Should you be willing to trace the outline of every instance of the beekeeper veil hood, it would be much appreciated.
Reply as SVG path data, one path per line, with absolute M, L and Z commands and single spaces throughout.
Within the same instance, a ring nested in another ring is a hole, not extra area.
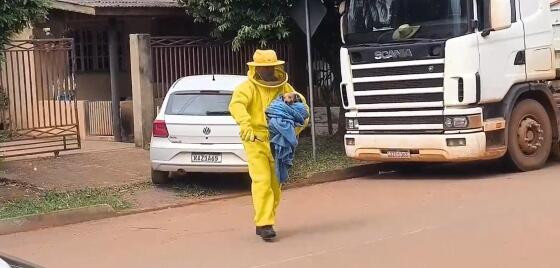
M 274 88 L 282 86 L 288 81 L 288 76 L 284 70 L 284 66 L 285 62 L 281 60 L 278 60 L 275 50 L 256 50 L 253 56 L 253 61 L 246 64 L 249 66 L 248 77 L 252 82 L 260 86 L 267 88 Z

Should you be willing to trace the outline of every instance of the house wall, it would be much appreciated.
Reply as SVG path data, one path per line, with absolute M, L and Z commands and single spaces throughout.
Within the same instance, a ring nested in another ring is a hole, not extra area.
M 76 82 L 77 98 L 78 100 L 99 101 L 107 101 L 111 99 L 110 77 L 109 73 L 77 73 L 75 76 Z M 121 98 L 131 98 L 131 82 L 129 72 L 119 72 L 119 87 L 121 90 Z
M 130 61 L 129 50 L 128 35 L 132 33 L 142 33 L 146 31 L 151 31 L 152 27 L 152 19 L 143 17 L 141 18 L 130 18 L 118 23 L 121 41 L 120 46 L 123 53 L 124 68 L 119 72 L 118 77 L 121 98 L 126 99 L 130 99 L 132 96 L 129 62 Z M 76 81 L 78 89 L 78 99 L 81 100 L 98 101 L 96 100 L 105 101 L 111 100 L 110 76 L 109 72 L 76 72 Z
M 148 33 L 154 35 L 207 35 L 207 28 L 193 24 L 192 20 L 186 16 L 182 17 L 116 17 L 116 23 L 120 36 L 120 46 L 123 58 L 123 67 L 118 76 L 120 92 L 122 99 L 130 99 L 132 95 L 130 72 L 129 39 L 129 34 L 142 33 Z M 49 14 L 49 18 L 46 22 L 35 24 L 32 32 L 34 38 L 54 38 L 69 37 L 68 32 L 78 29 L 83 28 L 93 27 L 106 30 L 109 26 L 109 18 L 74 13 L 61 11 L 53 11 Z M 110 75 L 108 71 L 104 72 L 75 72 L 77 95 L 77 100 L 102 101 L 111 100 Z M 50 35 L 46 35 L 45 28 L 49 28 Z
M 132 95 L 130 68 L 130 62 L 129 35 L 137 33 L 147 33 L 153 36 L 208 36 L 209 28 L 199 24 L 194 24 L 188 16 L 172 17 L 113 17 L 116 21 L 116 27 L 119 34 L 121 59 L 121 65 L 118 75 L 120 94 L 123 99 L 130 99 Z M 52 10 L 47 20 L 34 24 L 32 28 L 27 29 L 19 35 L 16 39 L 52 39 L 74 37 L 75 33 L 87 29 L 97 32 L 105 32 L 111 27 L 109 17 L 86 15 L 63 11 Z M 96 69 L 96 71 L 84 71 L 80 68 L 74 72 L 76 95 L 78 109 L 74 111 L 74 107 L 66 107 L 65 103 L 57 102 L 59 111 L 69 112 L 69 114 L 78 114 L 80 125 L 80 132 L 84 138 L 85 126 L 92 120 L 98 120 L 103 118 L 89 118 L 83 108 L 88 101 L 111 101 L 110 75 L 104 64 L 94 64 L 94 68 L 90 66 L 86 69 Z M 27 80 L 34 81 L 34 75 L 54 68 L 69 61 L 52 53 L 39 52 L 31 57 L 31 69 L 36 69 Z M 35 107 L 49 114 L 49 104 L 56 102 L 51 99 L 57 94 L 52 90 L 60 87 L 59 83 L 50 84 L 38 83 L 32 86 L 36 89 L 35 96 L 46 96 L 38 98 Z M 132 125 L 132 117 L 126 102 L 121 102 L 124 133 L 131 133 Z M 97 49 L 97 45 L 92 45 L 92 49 Z M 65 88 L 71 88 L 71 86 L 65 84 Z M 32 117 L 34 112 L 28 112 Z M 38 124 L 45 124 L 39 120 Z

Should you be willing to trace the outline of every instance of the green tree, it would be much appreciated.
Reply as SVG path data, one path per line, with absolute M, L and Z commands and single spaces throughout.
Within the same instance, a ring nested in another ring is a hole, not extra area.
M 264 47 L 269 40 L 281 40 L 287 38 L 290 33 L 290 28 L 288 24 L 288 13 L 289 9 L 293 4 L 294 0 L 178 0 L 179 3 L 184 6 L 188 14 L 194 17 L 195 22 L 208 23 L 213 27 L 212 36 L 219 38 L 232 38 L 234 49 L 238 49 L 243 44 L 247 42 L 258 42 Z
M 3 47 L 13 35 L 21 31 L 35 19 L 44 18 L 47 12 L 49 4 L 48 5 L 48 0 L 0 0 L 0 47 Z
M 234 50 L 248 42 L 259 42 L 261 46 L 265 46 L 270 41 L 287 39 L 294 30 L 295 24 L 290 21 L 289 14 L 290 9 L 297 0 L 177 0 L 185 8 L 187 13 L 193 17 L 195 22 L 206 23 L 212 26 L 212 36 L 224 39 L 233 39 Z M 322 92 L 324 97 L 329 99 L 332 94 L 338 95 L 338 86 L 340 82 L 340 72 L 339 51 L 341 43 L 340 38 L 339 15 L 337 10 L 340 0 L 322 0 L 328 11 L 313 39 L 313 45 L 327 61 L 333 70 L 334 78 L 333 87 L 325 90 L 329 92 Z M 338 133 L 344 133 L 344 116 L 343 109 L 341 109 Z M 339 98 L 338 107 L 342 103 Z
M 31 22 L 36 19 L 45 18 L 49 6 L 48 4 L 48 0 L 0 0 L 0 49 L 6 45 L 11 37 L 24 29 Z M 4 112 L 8 105 L 8 97 L 3 88 L 0 88 L 0 112 Z M 0 122 L 0 141 L 4 140 L 9 137 L 10 132 L 4 129 L 4 122 Z M 0 63 L 3 59 L 3 55 L 0 53 Z

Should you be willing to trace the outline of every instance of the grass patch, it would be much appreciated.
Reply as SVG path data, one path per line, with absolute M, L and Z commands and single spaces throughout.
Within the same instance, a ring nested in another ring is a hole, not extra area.
M 207 186 L 188 183 L 181 182 L 183 183 L 175 183 L 170 186 L 171 190 L 178 196 L 184 198 L 193 198 L 197 199 L 207 197 L 215 196 L 221 194 L 220 190 L 211 188 Z
M 116 210 L 123 210 L 131 207 L 133 205 L 124 199 L 120 189 L 83 189 L 81 190 L 66 192 L 48 192 L 36 198 L 24 199 L 16 201 L 10 201 L 0 206 L 0 219 L 16 217 L 35 214 L 47 213 L 65 209 L 77 208 L 81 207 L 104 204 L 110 205 Z
M 334 137 L 317 137 L 316 142 L 317 147 L 316 149 L 317 161 L 313 160 L 312 153 L 312 142 L 310 137 L 300 138 L 300 143 L 297 149 L 294 161 L 294 165 L 290 171 L 290 176 L 291 180 L 299 180 L 313 174 L 323 172 L 346 168 L 358 165 L 360 165 L 361 161 L 354 160 L 346 156 L 343 142 L 340 138 Z

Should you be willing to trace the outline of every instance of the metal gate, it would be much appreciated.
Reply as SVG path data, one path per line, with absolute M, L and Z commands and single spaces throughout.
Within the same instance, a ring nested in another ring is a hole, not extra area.
M 112 122 L 113 124 L 112 109 L 112 101 L 88 101 L 86 105 L 86 123 L 86 129 L 87 135 L 92 136 L 113 136 L 113 129 Z
M 237 51 L 233 50 L 231 42 L 221 42 L 211 41 L 205 38 L 189 37 L 151 37 L 151 53 L 153 65 L 154 79 L 154 97 L 156 101 L 156 106 L 160 105 L 170 86 L 178 79 L 185 76 L 211 74 L 223 74 L 246 75 L 247 71 L 246 63 L 251 60 L 254 52 L 260 46 L 253 44 L 244 45 Z M 291 77 L 292 71 L 291 65 L 293 54 L 291 45 L 286 43 L 269 43 L 268 48 L 273 49 L 277 52 L 279 58 L 287 60 L 286 71 Z
M 0 112 L 0 157 L 11 157 L 35 154 L 52 153 L 56 155 L 62 151 L 78 149 L 81 147 L 79 132 L 74 77 L 75 63 L 73 45 L 73 39 L 43 39 L 41 40 L 23 40 L 13 41 L 5 47 L 0 49 L 0 56 L 3 60 L 0 64 L 0 95 L 3 106 Z

